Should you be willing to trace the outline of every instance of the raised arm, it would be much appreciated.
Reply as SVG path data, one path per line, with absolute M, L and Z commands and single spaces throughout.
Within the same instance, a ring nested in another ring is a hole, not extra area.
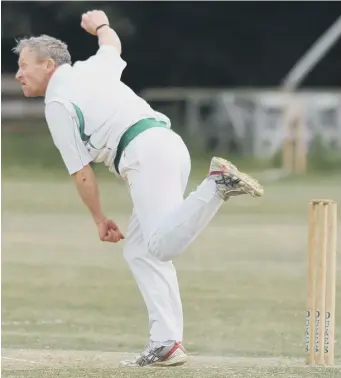
M 98 10 L 94 10 L 83 14 L 82 16 L 81 27 L 89 33 L 93 35 L 98 35 L 99 46 L 105 45 L 109 45 L 115 47 L 118 51 L 120 55 L 122 50 L 120 40 L 116 32 L 111 28 L 107 15 L 102 11 Z

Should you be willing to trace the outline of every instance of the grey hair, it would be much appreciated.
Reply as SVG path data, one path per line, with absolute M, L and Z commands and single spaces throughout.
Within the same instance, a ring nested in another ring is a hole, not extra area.
M 24 48 L 28 47 L 29 50 L 35 52 L 39 58 L 44 59 L 52 58 L 55 62 L 57 67 L 66 63 L 71 65 L 71 57 L 66 44 L 60 40 L 50 36 L 46 35 L 42 35 L 37 37 L 23 38 L 17 41 L 17 45 L 12 49 L 13 52 L 19 55 Z

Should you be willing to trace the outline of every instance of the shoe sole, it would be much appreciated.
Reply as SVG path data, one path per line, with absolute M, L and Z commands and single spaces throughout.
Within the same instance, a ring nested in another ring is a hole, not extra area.
M 242 180 L 238 183 L 238 187 L 243 193 L 251 195 L 253 197 L 260 197 L 264 194 L 264 190 L 257 180 L 253 178 L 249 175 L 243 172 L 239 171 L 237 167 L 231 163 L 231 162 L 221 158 L 215 158 L 220 162 L 215 164 L 221 165 L 226 172 L 222 174 L 227 178 L 233 177 Z
M 178 355 L 164 361 L 157 361 L 148 365 L 140 366 L 136 364 L 126 364 L 122 362 L 119 365 L 119 367 L 132 368 L 154 367 L 167 367 L 180 366 L 186 363 L 188 358 L 189 357 L 185 354 L 181 355 Z
M 188 358 L 186 354 L 182 354 L 184 355 L 179 355 L 172 358 L 168 359 L 164 361 L 158 361 L 154 363 L 153 363 L 149 366 L 160 367 L 180 366 L 186 363 Z
M 240 188 L 244 193 L 249 194 L 253 197 L 259 197 L 263 196 L 264 192 L 263 188 L 256 179 L 253 178 L 249 175 L 245 173 L 237 171 L 237 172 L 231 174 L 241 180 L 238 184 Z

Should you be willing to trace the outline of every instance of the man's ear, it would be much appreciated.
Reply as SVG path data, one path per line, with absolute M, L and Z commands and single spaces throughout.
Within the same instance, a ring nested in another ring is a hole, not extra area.
M 49 72 L 53 72 L 56 68 L 56 64 L 54 60 L 51 58 L 49 58 L 46 62 L 46 67 Z

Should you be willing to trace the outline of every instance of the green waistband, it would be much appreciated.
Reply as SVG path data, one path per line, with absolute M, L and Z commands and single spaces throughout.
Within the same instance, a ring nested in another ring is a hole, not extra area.
M 116 156 L 114 160 L 114 166 L 118 174 L 119 172 L 119 164 L 122 154 L 124 150 L 133 139 L 141 133 L 146 130 L 155 127 L 168 127 L 166 122 L 157 120 L 153 118 L 148 118 L 141 120 L 136 123 L 127 129 L 120 139 L 117 150 Z

